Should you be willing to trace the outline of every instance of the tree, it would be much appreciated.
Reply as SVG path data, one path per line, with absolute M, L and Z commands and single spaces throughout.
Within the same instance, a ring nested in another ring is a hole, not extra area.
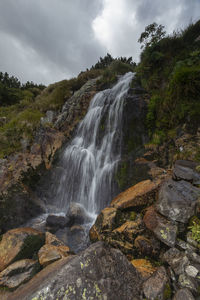
M 163 25 L 159 25 L 155 22 L 145 27 L 145 31 L 141 33 L 141 35 L 138 41 L 141 45 L 141 49 L 145 47 L 149 47 L 157 43 L 158 42 L 165 36 L 166 32 L 165 30 L 164 32 L 164 27 Z

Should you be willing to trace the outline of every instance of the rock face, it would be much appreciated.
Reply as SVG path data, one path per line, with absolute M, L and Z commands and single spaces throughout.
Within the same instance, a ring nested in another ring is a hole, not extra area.
M 126 209 L 131 207 L 135 207 L 139 206 L 148 205 L 152 204 L 155 198 L 155 194 L 157 190 L 160 183 L 160 181 L 155 183 L 149 180 L 147 180 L 139 183 L 135 185 L 118 195 L 117 197 L 112 200 L 111 205 L 112 206 L 118 209 Z
M 197 172 L 196 168 L 198 165 L 199 164 L 192 161 L 178 160 L 175 163 L 173 171 L 173 179 L 176 180 L 183 180 L 188 181 L 193 184 L 195 185 L 199 185 L 200 183 L 200 173 Z
M 163 184 L 159 192 L 159 196 L 158 201 L 156 207 L 159 212 L 163 215 L 172 220 L 177 221 L 184 223 L 187 223 L 190 217 L 194 215 L 196 212 L 199 196 L 200 198 L 200 190 L 192 185 L 188 182 L 182 180 L 178 182 L 176 182 L 170 179 Z
M 15 229 L 11 230 L 4 234 L 0 243 L 0 271 L 4 270 L 7 266 L 16 261 L 20 259 L 27 258 L 31 258 L 34 253 L 40 249 L 40 248 L 44 243 L 44 238 L 45 240 L 44 234 L 34 229 L 30 228 L 17 228 L 19 229 Z
M 89 299 L 102 299 L 116 300 L 139 299 L 141 291 L 142 280 L 134 267 L 119 250 L 114 249 L 107 247 L 103 242 L 99 242 L 92 245 L 80 255 L 70 259 L 68 258 L 59 261 L 49 266 L 35 276 L 31 281 L 8 297 L 9 300 L 18 299 L 66 299 L 72 300 Z
M 0 273 L 0 287 L 6 287 L 10 289 L 12 289 L 16 288 L 23 283 L 27 282 L 28 281 L 40 270 L 40 266 L 38 262 L 30 259 L 23 259 L 25 260 L 20 260 L 12 264 Z

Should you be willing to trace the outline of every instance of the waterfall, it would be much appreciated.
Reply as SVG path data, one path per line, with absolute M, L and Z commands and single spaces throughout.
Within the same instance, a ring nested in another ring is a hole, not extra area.
M 97 93 L 91 101 L 87 114 L 78 126 L 76 134 L 71 143 L 67 145 L 62 157 L 62 173 L 60 177 L 58 186 L 56 188 L 55 205 L 58 210 L 66 213 L 69 205 L 72 201 L 78 203 L 94 218 L 104 207 L 108 205 L 112 198 L 114 192 L 113 179 L 118 163 L 121 157 L 122 121 L 122 116 L 124 100 L 129 88 L 130 83 L 133 77 L 133 73 L 129 72 L 120 78 L 114 87 Z

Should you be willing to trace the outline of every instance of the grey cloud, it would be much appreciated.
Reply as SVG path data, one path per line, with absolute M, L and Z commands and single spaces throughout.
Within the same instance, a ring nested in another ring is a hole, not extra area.
M 171 32 L 175 29 L 182 28 L 190 22 L 190 20 L 196 21 L 200 16 L 200 0 L 167 0 L 163 1 L 157 0 L 0 0 L 0 71 L 5 71 L 19 77 L 21 81 L 32 80 L 36 82 L 50 83 L 77 75 L 80 71 L 84 70 L 96 62 L 100 56 L 104 56 L 108 51 L 114 56 L 132 56 L 135 61 L 139 57 L 140 47 L 137 41 L 145 26 L 153 22 L 165 25 L 167 32 Z M 96 36 L 92 26 L 93 22 L 99 17 L 106 18 L 106 33 L 109 38 L 102 39 L 105 29 L 101 28 Z M 122 10 L 120 17 L 114 15 L 114 8 L 121 3 Z M 112 5 L 111 13 L 102 15 L 108 4 Z
M 28 0 L 20 0 L 16 1 L 10 0 L 0 1 L 0 31 L 10 37 L 10 41 L 14 38 L 19 42 L 24 49 L 28 48 L 26 54 L 28 61 L 29 55 L 29 49 L 31 49 L 36 53 L 35 58 L 35 64 L 38 59 L 38 68 L 42 68 L 43 63 L 47 69 L 51 72 L 50 68 L 53 65 L 60 69 L 60 73 L 73 76 L 83 69 L 90 66 L 95 62 L 102 52 L 106 52 L 94 39 L 91 23 L 101 8 L 101 0 L 92 1 L 88 0 L 81 1 L 81 0 L 66 1 L 62 0 Z M 4 65 L 4 59 L 1 55 L 0 60 L 1 65 Z M 12 52 L 7 42 L 8 54 Z M 19 54 L 15 52 L 16 60 L 19 59 Z M 20 70 L 23 72 L 23 65 Z M 51 76 L 47 77 L 48 82 Z

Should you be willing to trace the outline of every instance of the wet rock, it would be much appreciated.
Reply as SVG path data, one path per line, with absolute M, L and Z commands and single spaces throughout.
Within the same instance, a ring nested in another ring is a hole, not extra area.
M 157 239 L 153 238 L 147 238 L 143 236 L 138 235 L 134 241 L 134 245 L 137 249 L 139 253 L 145 256 L 148 256 L 153 257 L 158 255 L 160 248 L 160 243 Z
M 39 250 L 38 255 L 40 264 L 44 267 L 64 257 L 66 257 L 70 255 L 70 251 L 69 247 L 65 246 L 56 246 L 48 244 L 46 244 Z
M 152 265 L 148 260 L 144 259 L 135 259 L 130 262 L 133 264 L 133 265 L 141 275 L 144 280 L 145 278 L 145 280 L 149 278 L 156 270 L 156 268 L 152 266 Z
M 140 299 L 142 281 L 137 271 L 133 266 L 119 250 L 113 249 L 107 246 L 103 242 L 99 242 L 92 245 L 81 254 L 71 258 L 65 258 L 49 266 L 36 275 L 32 280 L 12 294 L 9 298 L 9 300 L 18 299 L 33 299 L 34 297 L 37 299 L 62 299 L 66 298 L 70 300 L 91 299 L 107 299 L 111 300 L 134 299 Z
M 163 215 L 172 220 L 178 221 L 186 224 L 191 216 L 195 215 L 196 210 L 198 202 L 198 198 L 200 195 L 200 189 L 193 186 L 188 182 L 184 181 L 180 181 L 176 182 L 170 179 L 164 183 L 161 187 L 159 192 L 158 201 L 156 207 L 159 212 Z
M 189 265 L 189 260 L 185 254 L 186 253 L 182 252 L 175 248 L 171 248 L 166 252 L 165 253 L 163 257 L 163 260 L 169 264 L 172 268 L 175 273 L 175 274 L 179 275 L 183 273 L 184 273 L 185 269 L 186 266 Z
M 63 216 L 53 215 L 49 215 L 46 220 L 46 226 L 56 228 L 54 229 L 62 228 L 66 227 L 69 223 L 69 218 Z
M 64 242 L 59 239 L 53 234 L 49 232 L 45 232 L 45 244 L 50 244 L 56 246 L 63 246 L 65 245 Z
M 176 293 L 173 298 L 173 300 L 195 300 L 195 299 L 192 294 L 187 288 L 182 288 L 184 289 L 179 289 Z
M 40 266 L 38 262 L 31 259 L 23 259 L 25 260 L 20 260 L 12 264 L 0 273 L 0 287 L 6 287 L 10 289 L 14 289 L 16 288 L 23 283 L 27 282 L 29 280 L 40 270 Z
M 188 181 L 195 185 L 199 185 L 200 183 L 200 175 L 196 170 L 197 165 L 198 167 L 198 163 L 192 161 L 178 160 L 175 163 L 173 171 L 173 179 L 176 180 L 183 180 Z
M 164 267 L 159 267 L 155 273 L 143 284 L 143 290 L 144 294 L 147 299 L 163 299 L 163 295 L 165 291 L 166 286 L 168 282 L 168 277 L 166 271 Z
M 0 271 L 4 270 L 7 266 L 16 261 L 25 258 L 32 258 L 33 254 L 40 249 L 43 244 L 45 239 L 44 234 L 34 229 L 30 228 L 17 228 L 19 229 L 15 229 L 11 230 L 4 234 L 0 243 Z
M 140 206 L 149 205 L 155 200 L 155 196 L 159 186 L 160 182 L 160 181 L 153 182 L 149 180 L 147 180 L 138 183 L 120 194 L 115 198 L 111 201 L 111 206 L 116 208 L 119 209 L 127 209 L 127 208 Z
M 171 247 L 175 246 L 177 231 L 177 226 L 172 224 L 172 223 L 156 212 L 154 207 L 149 207 L 145 214 L 144 218 L 143 220 L 147 228 L 153 232 L 160 241 Z
M 87 223 L 91 221 L 91 219 L 88 215 L 84 207 L 77 203 L 71 203 L 69 209 L 67 216 L 71 225 L 76 224 L 80 224 Z

